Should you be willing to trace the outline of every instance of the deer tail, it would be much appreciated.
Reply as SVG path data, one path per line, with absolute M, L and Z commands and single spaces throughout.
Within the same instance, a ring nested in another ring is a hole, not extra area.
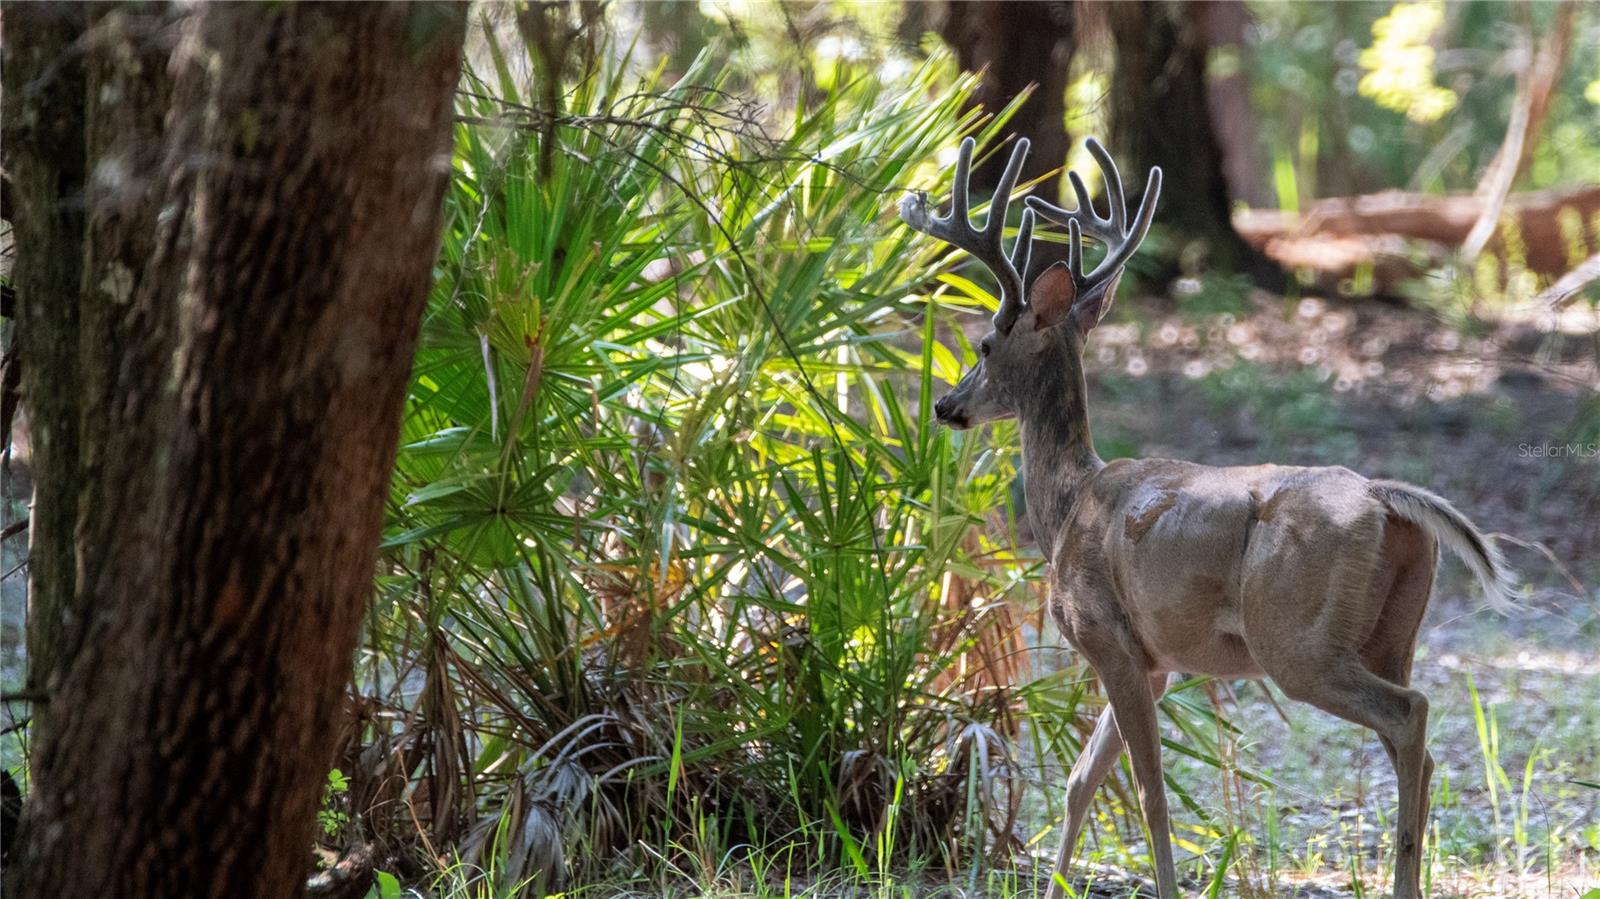
M 1516 608 L 1511 592 L 1514 577 L 1496 544 L 1447 500 L 1427 490 L 1397 481 L 1375 480 L 1370 482 L 1372 493 L 1394 514 L 1421 527 L 1466 564 L 1478 578 L 1489 606 L 1501 614 L 1508 614 Z

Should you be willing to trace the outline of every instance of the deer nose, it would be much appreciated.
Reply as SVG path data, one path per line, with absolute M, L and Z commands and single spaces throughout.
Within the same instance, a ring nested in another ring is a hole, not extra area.
M 948 394 L 936 401 L 934 408 L 935 418 L 942 423 L 960 428 L 965 424 L 964 419 L 958 412 L 957 405 L 953 400 L 952 396 Z

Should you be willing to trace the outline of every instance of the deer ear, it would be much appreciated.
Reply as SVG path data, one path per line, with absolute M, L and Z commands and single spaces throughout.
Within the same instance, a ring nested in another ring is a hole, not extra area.
M 1121 275 L 1119 270 L 1109 278 L 1087 291 L 1072 312 L 1072 316 L 1081 334 L 1086 334 L 1096 326 L 1111 306 Z
M 1066 262 L 1056 262 L 1045 270 L 1034 282 L 1029 293 L 1029 308 L 1035 313 L 1035 329 L 1040 330 L 1058 324 L 1066 318 L 1077 300 L 1077 284 Z

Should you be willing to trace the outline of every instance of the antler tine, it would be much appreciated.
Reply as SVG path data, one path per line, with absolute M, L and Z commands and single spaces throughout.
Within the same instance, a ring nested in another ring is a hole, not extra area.
M 976 258 L 994 273 L 1000 285 L 1000 306 L 995 317 L 996 327 L 1006 331 L 1021 311 L 1023 302 L 1023 278 L 1029 254 L 1025 245 L 1031 237 L 1033 219 L 1027 216 L 1017 245 L 1009 256 L 1003 248 L 1003 230 L 1011 194 L 1030 146 L 1026 139 L 1018 140 L 989 205 L 984 227 L 980 231 L 970 221 L 970 170 L 975 141 L 969 136 L 960 145 L 955 171 L 950 213 L 942 217 L 929 211 L 926 195 L 919 192 L 906 195 L 899 204 L 901 217 L 913 229 L 944 241 Z M 1019 257 L 1023 267 L 1018 268 Z
M 1082 236 L 1081 227 L 1076 219 L 1068 223 L 1069 232 L 1068 253 L 1067 262 L 1070 274 L 1076 279 L 1081 280 L 1083 276 L 1082 259 Z
M 1031 258 L 1032 236 L 1035 225 L 1035 212 L 1030 208 L 1025 208 L 1021 216 L 1017 236 L 1010 257 L 1011 266 L 1020 274 L 1027 272 Z
M 1077 221 L 1083 233 L 1108 246 L 1118 244 L 1124 235 L 1111 218 L 1101 217 L 1095 210 L 1086 186 L 1076 171 L 1068 171 L 1068 179 L 1077 200 L 1077 209 L 1069 210 L 1049 203 L 1041 198 L 1029 197 L 1026 202 L 1048 220 L 1064 226 L 1070 221 Z
M 1030 147 L 1030 142 L 1025 138 L 1020 137 L 995 188 L 985 222 L 985 233 L 992 236 L 998 246 L 1011 198 L 1011 193 L 1020 174 L 1022 166 Z
M 970 228 L 970 171 L 971 157 L 976 143 L 972 137 L 963 138 L 959 146 L 952 188 L 951 211 L 946 220 L 960 224 L 963 228 Z
M 1095 211 L 1084 183 L 1076 172 L 1068 172 L 1069 181 L 1077 198 L 1078 208 L 1070 211 L 1036 197 L 1028 197 L 1025 203 L 1046 219 L 1069 227 L 1069 259 L 1082 289 L 1114 278 L 1145 237 L 1152 222 L 1162 183 L 1162 173 L 1160 167 L 1152 167 L 1140 206 L 1130 226 L 1121 176 L 1108 151 L 1093 137 L 1086 141 L 1088 150 L 1103 172 L 1110 215 L 1103 218 Z M 1107 255 L 1088 276 L 1082 275 L 1081 237 L 1084 233 L 1107 245 Z
M 1078 206 L 1076 210 L 1070 211 L 1048 204 L 1041 199 L 1029 198 L 1029 204 L 1047 218 L 1062 224 L 1070 220 L 1078 221 L 1083 232 L 1106 245 L 1114 244 L 1123 236 L 1121 231 L 1115 228 L 1111 220 L 1100 217 L 1094 208 L 1082 179 L 1075 171 L 1068 171 L 1068 178 L 1077 198 Z
M 1148 177 L 1145 191 L 1131 229 L 1119 244 L 1111 249 L 1090 277 L 1096 279 L 1105 273 L 1121 267 L 1132 255 L 1144 238 L 1152 223 L 1163 180 L 1162 169 L 1153 166 Z
M 1105 177 L 1110 220 L 1115 232 L 1120 236 L 1125 235 L 1126 217 L 1125 199 L 1121 177 L 1116 165 L 1109 153 L 1097 139 L 1091 137 L 1086 140 L 1086 147 L 1101 169 Z

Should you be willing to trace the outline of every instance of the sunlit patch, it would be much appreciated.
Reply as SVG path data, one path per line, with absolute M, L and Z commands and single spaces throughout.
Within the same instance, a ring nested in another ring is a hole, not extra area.
M 1405 114 L 1408 119 L 1420 123 L 1435 122 L 1456 106 L 1459 97 L 1453 90 L 1434 84 L 1436 51 L 1432 43 L 1435 34 L 1444 23 L 1445 9 L 1442 0 L 1426 0 L 1422 2 L 1400 2 L 1387 14 L 1372 25 L 1373 46 L 1361 52 L 1358 61 L 1365 74 L 1359 82 L 1359 92 L 1386 108 Z

